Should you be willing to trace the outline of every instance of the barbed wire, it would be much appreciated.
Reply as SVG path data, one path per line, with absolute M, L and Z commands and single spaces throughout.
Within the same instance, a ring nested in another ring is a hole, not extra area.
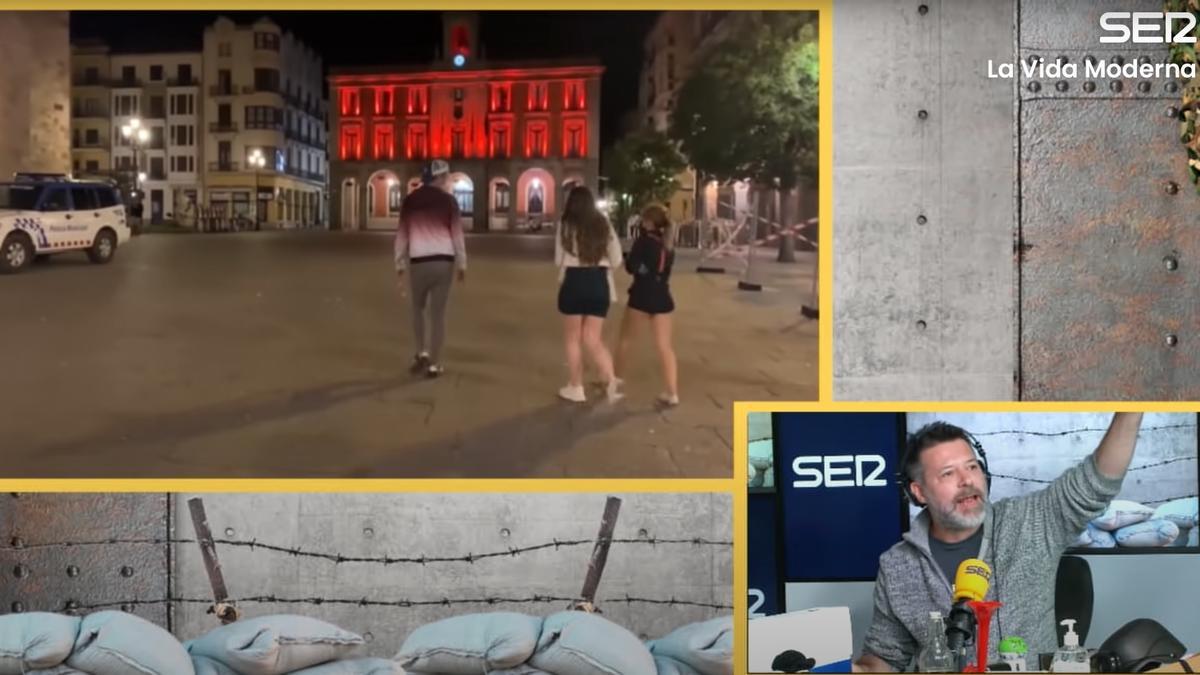
M 381 607 L 408 608 L 434 606 L 540 604 L 576 602 L 579 598 L 536 594 L 528 597 L 514 597 L 492 596 L 477 598 L 449 598 L 417 600 L 411 599 L 381 600 L 365 598 L 283 597 L 272 595 L 262 595 L 228 599 L 223 602 L 234 604 L 275 604 L 344 605 L 363 607 Z M 212 605 L 214 600 L 207 598 L 169 597 L 150 599 L 129 599 L 86 604 L 69 601 L 67 607 L 73 611 L 91 611 L 116 607 L 128 609 L 140 606 L 168 604 L 191 604 Z M 715 610 L 732 610 L 732 605 L 679 599 L 673 596 L 669 598 L 647 598 L 626 596 L 601 599 L 597 604 L 646 604 L 701 608 Z
M 1094 428 L 1085 427 L 1056 432 L 1035 431 L 1014 429 L 972 433 L 976 438 L 1000 435 L 1023 435 L 1047 437 L 1055 437 L 1081 433 L 1098 432 L 1107 432 L 1109 428 Z M 1146 432 L 1179 429 L 1192 429 L 1197 428 L 1197 423 L 1187 424 L 1165 425 L 1145 427 L 1140 428 L 1140 432 Z
M 549 542 L 523 547 L 510 547 L 504 550 L 452 556 L 356 556 L 307 550 L 299 547 L 289 547 L 252 540 L 214 539 L 214 543 L 220 545 L 281 553 L 294 557 L 321 559 L 337 564 L 359 563 L 388 565 L 401 564 L 420 564 L 473 563 L 491 558 L 512 557 L 543 550 L 577 547 L 595 544 L 599 539 L 562 540 L 556 539 Z M 12 544 L 0 547 L 0 551 L 116 545 L 145 545 L 196 544 L 198 540 L 185 538 L 109 538 L 111 539 L 73 542 L 48 542 Z M 693 537 L 689 538 L 614 538 L 607 541 L 613 544 L 636 545 L 682 545 L 724 547 L 732 547 L 732 542 Z

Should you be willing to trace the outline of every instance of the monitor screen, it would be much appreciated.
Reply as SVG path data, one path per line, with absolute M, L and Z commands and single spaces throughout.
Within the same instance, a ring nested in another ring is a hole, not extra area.
M 1200 492 L 1200 467 L 1197 463 L 1197 415 L 1193 413 L 1147 413 L 1144 417 L 1130 468 L 1110 511 L 1092 522 L 1071 551 L 1078 553 L 1198 552 L 1197 497 Z M 1066 470 L 1080 462 L 1095 450 L 1109 426 L 1112 413 L 911 413 L 906 416 L 906 428 L 909 434 L 938 419 L 964 428 L 976 437 L 985 450 L 992 479 L 991 497 L 993 501 L 1041 490 Z M 910 516 L 919 511 L 911 507 Z

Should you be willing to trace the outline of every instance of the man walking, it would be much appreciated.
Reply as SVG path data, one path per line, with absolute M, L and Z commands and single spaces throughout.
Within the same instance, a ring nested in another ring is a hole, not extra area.
M 397 273 L 401 280 L 408 273 L 411 293 L 412 317 L 416 351 L 411 369 L 414 375 L 423 373 L 431 379 L 444 372 L 440 360 L 445 334 L 445 311 L 456 267 L 459 281 L 465 281 L 466 263 L 465 239 L 460 220 L 460 211 L 456 199 L 448 192 L 449 166 L 445 161 L 435 159 L 426 170 L 422 186 L 403 199 L 394 248 L 394 256 Z M 430 309 L 431 331 L 427 349 L 425 315 L 427 305 Z

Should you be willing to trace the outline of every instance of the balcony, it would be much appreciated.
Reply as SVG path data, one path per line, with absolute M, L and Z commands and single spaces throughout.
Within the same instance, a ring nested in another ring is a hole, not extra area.
M 200 82 L 198 77 L 193 77 L 181 79 L 182 78 L 171 78 L 167 80 L 167 85 L 171 87 L 190 87 L 199 86 Z
M 145 85 L 141 80 L 134 78 L 135 79 L 119 78 L 120 79 L 115 79 L 110 82 L 110 86 L 113 88 L 141 88 Z
M 261 88 L 255 85 L 242 86 L 242 94 L 246 94 L 269 93 L 274 94 L 283 98 L 284 94 L 278 87 L 274 88 L 267 87 Z
M 89 109 L 72 109 L 71 113 L 71 117 L 75 119 L 105 119 L 109 117 L 109 113 L 105 110 L 91 108 Z
M 252 130 L 283 131 L 283 124 L 275 122 L 268 122 L 253 121 L 245 123 L 245 128 L 247 131 Z
M 233 122 L 225 122 L 219 121 L 210 123 L 210 133 L 236 133 L 238 130 L 238 125 Z
M 75 87 L 105 87 L 109 86 L 109 82 L 102 78 L 90 78 L 82 76 L 72 78 L 71 85 Z
M 209 90 L 209 95 L 214 96 L 232 96 L 236 94 L 236 87 L 232 86 L 224 86 L 217 84 L 219 85 L 210 85 Z
M 219 162 L 209 162 L 208 169 L 211 172 L 235 172 L 239 171 L 239 163 L 230 161 L 226 162 L 217 161 Z
M 82 141 L 73 141 L 71 146 L 73 150 L 108 150 L 110 146 L 108 143 L 100 140 L 89 142 L 84 140 Z

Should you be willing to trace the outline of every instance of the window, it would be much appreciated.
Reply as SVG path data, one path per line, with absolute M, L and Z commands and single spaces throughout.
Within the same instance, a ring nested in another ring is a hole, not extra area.
M 349 116 L 351 115 L 356 116 L 361 114 L 360 97 L 358 89 L 346 88 L 341 90 L 341 114 Z
M 232 76 L 232 70 L 223 69 L 218 71 L 218 81 L 216 94 L 220 95 L 228 95 L 233 93 Z
M 544 213 L 544 186 L 539 180 L 535 178 L 528 185 L 526 195 L 527 214 L 531 215 L 540 215 Z
M 388 196 L 389 214 L 398 214 L 401 208 L 403 195 L 401 189 L 401 187 L 397 181 L 396 183 L 389 183 Z
M 83 99 L 84 112 L 85 116 L 102 116 L 100 101 L 94 98 Z
M 86 170 L 89 172 L 99 172 L 99 164 L 98 160 L 87 160 L 86 163 Z
M 75 210 L 94 210 L 100 208 L 100 202 L 98 192 L 96 188 L 86 187 L 74 187 L 71 189 Z
M 267 91 L 272 92 L 276 92 L 280 91 L 280 83 L 279 72 L 277 69 L 263 68 L 255 68 L 254 73 L 255 91 L 262 92 Z
M 511 112 L 511 84 L 506 83 L 492 85 L 490 108 L 492 112 Z
M 548 88 L 545 82 L 539 83 L 531 83 L 529 86 L 529 93 L 527 103 L 527 109 L 531 111 L 541 111 L 548 110 Z
M 170 111 L 172 115 L 194 115 L 194 96 L 190 94 L 176 94 L 171 96 L 170 101 Z
M 511 207 L 511 189 L 509 183 L 497 183 L 495 189 L 493 210 L 499 213 L 508 213 Z
M 192 81 L 192 72 L 190 64 L 179 64 L 177 67 L 177 85 L 189 85 Z
M 158 126 L 150 127 L 150 147 L 153 148 L 160 149 L 164 147 L 164 127 Z
M 463 101 L 464 95 L 463 89 L 459 88 L 455 88 L 453 91 L 454 101 Z
M 254 36 L 255 44 L 255 48 L 262 50 L 279 51 L 280 47 L 279 35 L 271 32 L 255 32 Z
M 380 124 L 375 126 L 375 132 L 374 155 L 376 159 L 394 159 L 394 129 L 392 124 Z
M 117 95 L 117 106 L 116 114 L 119 116 L 135 116 L 139 114 L 138 95 Z
M 428 153 L 427 146 L 427 138 L 425 126 L 422 124 L 417 125 L 410 125 L 408 128 L 408 138 L 406 154 L 408 159 L 425 159 Z
M 163 80 L 163 65 L 151 65 L 149 71 L 149 80 L 156 82 Z
M 136 84 L 136 74 L 134 66 L 122 66 L 122 84 L 129 86 Z
M 586 132 L 584 120 L 569 120 L 564 123 L 563 136 L 563 156 L 570 158 L 576 158 L 583 157 L 586 153 Z
M 161 180 L 165 179 L 164 160 L 162 157 L 152 157 L 150 160 L 150 167 L 149 178 L 153 180 Z
M 406 108 L 409 114 L 422 115 L 428 114 L 428 87 L 424 86 L 413 86 L 408 88 L 408 99 Z
M 228 42 L 222 42 L 218 44 L 218 57 L 232 57 L 232 43 Z
M 81 147 L 80 134 L 78 129 L 74 129 L 72 132 L 72 147 Z
M 453 157 L 460 158 L 465 156 L 465 131 L 460 128 L 456 129 L 453 129 L 451 133 L 451 152 Z
M 340 155 L 341 159 L 346 160 L 358 160 L 362 159 L 362 132 L 361 125 L 357 124 L 347 124 L 342 126 L 341 132 Z
M 41 204 L 41 210 L 46 211 L 66 211 L 71 210 L 70 196 L 66 188 L 56 187 L 47 189 Z
M 533 122 L 528 124 L 526 131 L 525 153 L 526 157 L 546 157 L 548 149 L 548 129 L 545 122 Z
M 99 71 L 97 67 L 87 67 L 84 72 L 84 79 L 83 84 L 93 85 L 95 84 L 99 84 L 100 79 L 99 75 Z
M 80 164 L 78 160 L 73 160 L 72 165 L 72 171 L 77 174 L 80 170 Z
M 260 129 L 277 128 L 282 123 L 284 112 L 282 109 L 269 106 L 245 106 L 245 120 L 246 128 L 251 129 Z
M 93 146 L 99 145 L 100 142 L 98 129 L 87 129 L 85 132 L 85 141 L 86 145 Z
M 506 158 L 510 156 L 511 151 L 509 129 L 507 125 L 498 125 L 491 128 L 491 133 L 490 156 L 497 158 Z
M 378 115 L 394 115 L 394 110 L 393 90 L 389 88 L 380 88 L 376 89 L 375 112 Z
M 165 117 L 165 100 L 163 96 L 151 96 L 149 99 L 149 117 L 156 118 L 161 118 Z
M 566 81 L 564 88 L 564 109 L 569 110 L 584 110 L 586 106 L 584 82 L 578 81 Z

